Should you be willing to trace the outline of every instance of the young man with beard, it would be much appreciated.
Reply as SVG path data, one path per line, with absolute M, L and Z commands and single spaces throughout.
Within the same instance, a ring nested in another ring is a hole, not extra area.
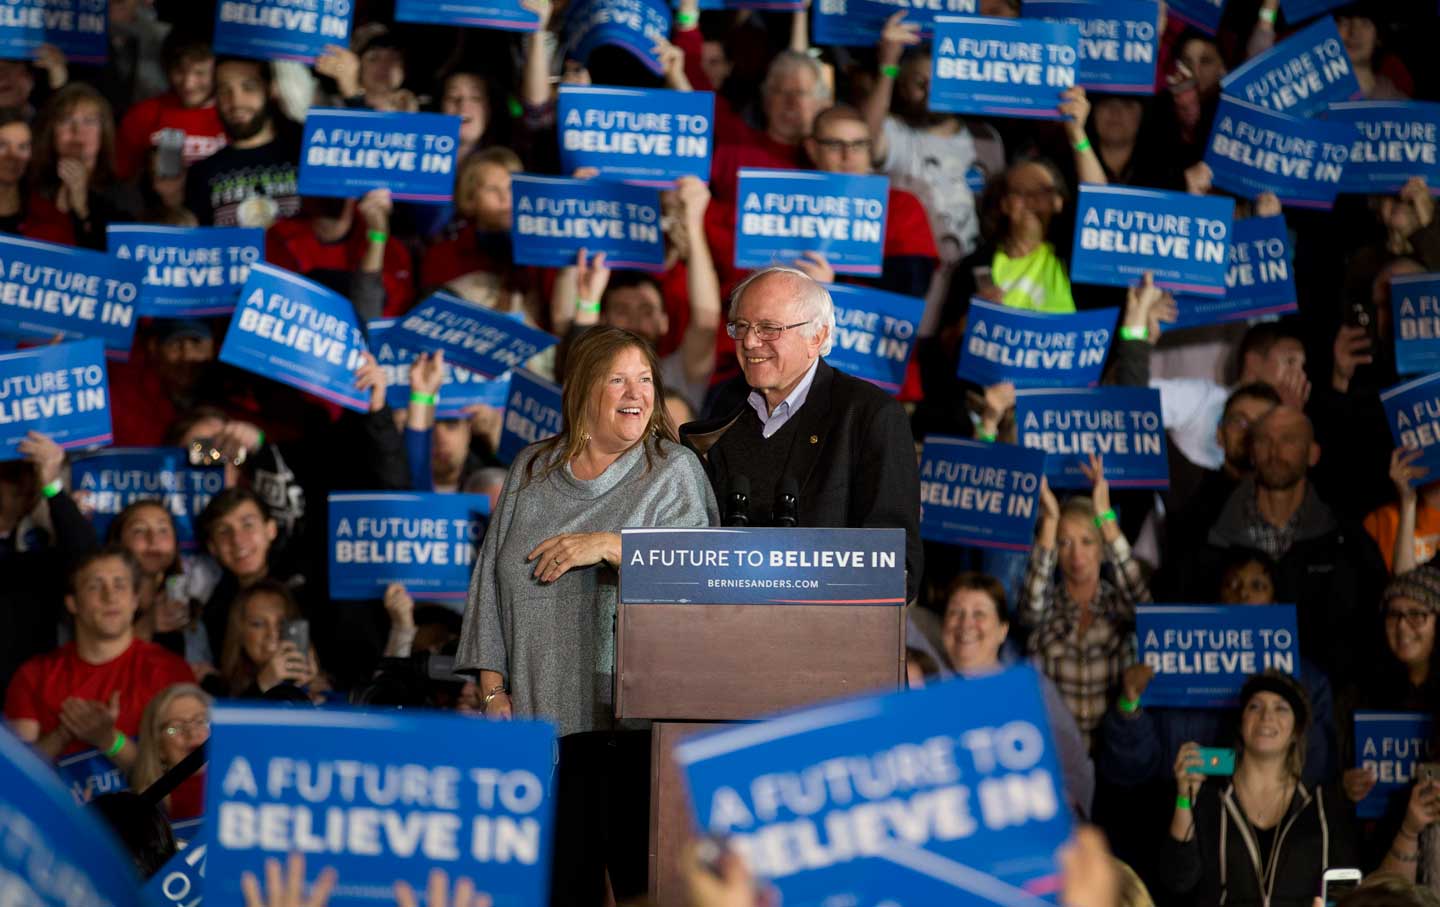
M 269 63 L 239 58 L 220 58 L 215 65 L 216 107 L 230 145 L 192 166 L 187 176 L 185 203 L 201 225 L 268 227 L 280 218 L 297 214 L 300 201 L 297 193 L 300 131 L 279 113 L 272 100 L 272 72 Z

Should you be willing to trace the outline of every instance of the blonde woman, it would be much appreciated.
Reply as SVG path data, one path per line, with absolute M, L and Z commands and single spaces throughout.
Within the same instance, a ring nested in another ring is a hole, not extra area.
M 209 739 L 212 697 L 195 684 L 181 683 L 167 687 L 151 700 L 143 713 L 138 741 L 137 758 L 130 772 L 131 788 L 141 793 Z M 184 781 L 163 803 L 163 809 L 172 822 L 197 817 L 203 813 L 203 769 Z

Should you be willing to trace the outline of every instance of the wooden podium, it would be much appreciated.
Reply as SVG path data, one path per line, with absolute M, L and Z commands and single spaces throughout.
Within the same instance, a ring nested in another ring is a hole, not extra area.
M 727 589 L 722 601 L 704 603 L 705 593 L 687 583 L 689 602 L 627 601 L 625 558 L 622 562 L 616 649 L 616 712 L 620 718 L 653 720 L 649 869 L 651 899 L 657 904 L 682 905 L 686 900 L 677 858 L 695 826 L 681 775 L 670 754 L 675 742 L 695 731 L 869 690 L 898 688 L 905 679 L 904 532 L 898 529 L 852 530 L 742 529 L 747 544 L 813 546 L 821 536 L 830 544 L 841 541 L 855 551 L 899 551 L 898 575 L 892 565 L 866 571 L 888 590 L 882 597 L 856 600 L 856 583 L 819 583 L 804 593 L 759 591 Z M 622 547 L 628 554 L 634 545 L 693 546 L 711 531 L 727 545 L 735 544 L 737 530 L 691 531 L 674 536 L 647 530 L 626 530 Z M 826 570 L 799 566 L 760 571 L 771 577 L 808 577 Z M 688 575 L 705 576 L 707 568 L 696 567 Z M 734 577 L 734 568 L 713 571 Z

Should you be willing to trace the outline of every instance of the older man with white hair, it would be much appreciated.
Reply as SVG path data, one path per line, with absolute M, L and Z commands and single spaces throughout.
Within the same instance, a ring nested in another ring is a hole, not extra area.
M 776 266 L 753 274 L 733 292 L 726 331 L 736 342 L 737 359 L 752 393 L 736 413 L 682 427 L 682 440 L 700 455 L 718 497 L 725 501 L 736 489 L 748 487 L 748 525 L 796 525 L 810 527 L 895 527 L 907 529 L 907 588 L 913 600 L 924 565 L 919 528 L 919 474 L 906 413 L 894 399 L 873 385 L 831 368 L 822 357 L 831 349 L 835 312 L 827 289 L 798 270 Z M 787 493 L 795 495 L 794 523 L 788 523 Z

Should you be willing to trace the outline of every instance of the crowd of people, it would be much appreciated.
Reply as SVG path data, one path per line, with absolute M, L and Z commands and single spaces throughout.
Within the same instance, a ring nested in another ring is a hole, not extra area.
M 349 298 L 361 323 L 402 314 L 441 289 L 554 334 L 561 342 L 527 366 L 562 386 L 562 429 L 505 463 L 498 454 L 503 412 L 478 404 L 457 419 L 436 417 L 446 364 L 440 352 L 414 359 L 405 409 L 387 404 L 390 376 L 369 356 L 354 375 L 369 411 L 350 412 L 217 360 L 226 318 L 146 319 L 128 359 L 108 365 L 115 445 L 182 448 L 225 469 L 225 488 L 206 505 L 188 551 L 163 501 L 135 501 L 96 534 L 92 501 L 69 481 L 66 451 L 38 430 L 0 470 L 0 684 L 7 727 L 52 762 L 96 749 L 142 791 L 204 743 L 217 700 L 426 705 L 495 720 L 541 715 L 559 726 L 554 904 L 620 903 L 645 892 L 649 732 L 614 715 L 615 623 L 621 528 L 720 526 L 734 476 L 746 477 L 749 526 L 775 525 L 777 496 L 794 496 L 790 525 L 904 528 L 911 686 L 960 681 L 1025 659 L 1037 666 L 1071 811 L 1106 832 L 1114 857 L 1087 831 L 1066 860 L 1068 903 L 1310 905 L 1326 869 L 1352 867 L 1388 877 L 1345 903 L 1432 904 L 1440 890 L 1440 781 L 1420 781 L 1379 820 L 1357 820 L 1354 808 L 1379 780 L 1357 761 L 1352 718 L 1358 710 L 1434 713 L 1439 705 L 1440 483 L 1393 443 L 1378 392 L 1399 382 L 1389 304 L 1392 277 L 1440 270 L 1435 187 L 1418 175 L 1392 196 L 1341 195 L 1331 212 L 1283 208 L 1274 194 L 1235 199 L 1236 215 L 1286 217 L 1299 310 L 1280 318 L 1171 330 L 1179 304 L 1147 278 L 1127 290 L 1072 283 L 1068 269 L 1076 187 L 1100 183 L 1219 195 L 1203 157 L 1225 74 L 1295 29 L 1276 0 L 1230 0 L 1216 36 L 1165 13 L 1153 95 L 1064 92 L 1056 120 L 964 117 L 929 110 L 931 52 L 912 16 L 895 11 L 867 47 L 812 47 L 807 11 L 710 10 L 679 0 L 657 77 L 619 46 L 571 58 L 562 39 L 564 1 L 524 0 L 540 27 L 520 32 L 396 23 L 390 2 L 357 2 L 350 40 L 307 64 L 216 55 L 213 2 L 109 0 L 109 60 L 82 66 L 47 44 L 30 60 L 0 60 L 0 232 L 104 252 L 112 223 L 263 227 L 266 260 Z M 1014 443 L 1015 387 L 972 385 L 955 374 L 972 299 L 1048 314 L 1118 307 L 1123 330 L 1108 353 L 1104 383 L 1158 388 L 1170 444 L 1170 486 L 1163 494 L 1110 486 L 1102 457 L 1085 464 L 1088 493 L 1067 497 L 1042 485 L 1033 548 L 1020 553 L 921 541 L 918 449 L 931 435 Z M 715 92 L 712 174 L 661 192 L 665 263 L 658 273 L 618 269 L 582 248 L 569 268 L 545 269 L 513 261 L 511 177 L 559 173 L 557 85 L 605 84 Z M 393 583 L 373 602 L 328 599 L 326 496 L 334 490 L 412 490 L 489 495 L 493 507 L 463 613 Z M 1147 603 L 1295 604 L 1301 656 L 1298 672 L 1253 675 L 1236 710 L 1173 709 L 1146 704 L 1154 669 L 1136 660 L 1135 607 Z M 882 270 L 872 277 L 840 276 L 820 252 L 754 272 L 734 266 L 738 170 L 747 166 L 890 177 Z M 453 202 L 396 202 L 382 186 L 350 200 L 299 196 L 300 125 L 311 107 L 444 112 L 461 120 Z M 1331 9 L 1365 100 L 1437 98 L 1434 5 L 1361 1 Z M 926 301 L 906 379 L 895 395 L 831 367 L 835 282 L 867 285 Z M 756 903 L 746 868 L 728 855 L 715 870 L 691 867 L 696 904 Z M 174 788 L 160 808 L 175 823 L 203 813 L 203 773 Z M 1200 747 L 1234 747 L 1233 775 L 1199 775 Z M 978 15 L 1018 17 L 1020 0 L 978 0 Z M 458 674 L 438 674 L 416 661 L 446 655 Z M 136 858 L 152 873 L 166 850 Z

